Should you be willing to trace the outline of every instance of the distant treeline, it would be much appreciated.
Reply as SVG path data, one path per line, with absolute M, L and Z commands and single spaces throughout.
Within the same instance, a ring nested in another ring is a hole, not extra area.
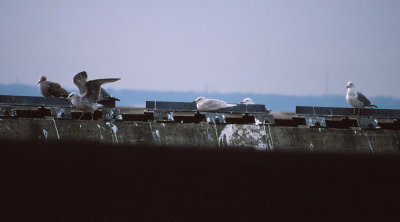
M 228 93 L 224 94 L 220 93 L 183 92 L 171 91 L 167 92 L 144 90 L 117 90 L 109 89 L 108 92 L 122 101 L 117 102 L 117 106 L 145 106 L 145 101 L 155 100 L 160 101 L 193 102 L 198 96 L 203 96 L 211 98 L 216 98 L 224 100 L 230 103 L 239 103 L 243 98 L 248 97 L 252 98 L 256 103 L 263 104 L 274 111 L 293 112 L 295 111 L 295 106 L 320 106 L 343 107 L 349 107 L 345 99 L 345 89 L 342 95 L 305 96 L 293 96 L 266 94 L 240 93 Z M 7 95 L 36 96 L 41 96 L 36 85 L 10 84 L 11 85 L 0 84 L 0 95 Z M 379 108 L 388 109 L 400 109 L 400 99 L 396 99 L 391 97 L 369 97 L 373 104 L 377 104 Z M 77 91 L 77 89 L 67 89 L 70 91 Z

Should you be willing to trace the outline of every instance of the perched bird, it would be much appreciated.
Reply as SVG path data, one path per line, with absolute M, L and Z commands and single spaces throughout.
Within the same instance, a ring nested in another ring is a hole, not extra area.
M 84 71 L 82 71 L 74 76 L 73 81 L 74 83 L 78 88 L 81 95 L 85 94 L 85 91 L 86 89 L 84 85 L 87 81 L 88 77 L 87 73 Z M 99 96 L 97 100 L 98 101 L 109 100 L 113 100 L 120 101 L 118 98 L 112 97 L 109 93 L 105 92 L 107 91 L 101 87 L 100 90 Z
M 68 97 L 67 99 L 70 100 L 73 105 L 77 108 L 83 112 L 79 119 L 81 119 L 85 112 L 90 112 L 92 116 L 92 121 L 93 119 L 93 112 L 100 108 L 104 106 L 102 105 L 97 103 L 99 97 L 101 85 L 107 83 L 115 82 L 116 81 L 120 80 L 120 78 L 109 78 L 107 79 L 101 79 L 91 80 L 84 83 L 83 94 L 71 93 Z
M 231 104 L 229 104 L 224 101 L 217 99 L 208 99 L 204 97 L 201 96 L 197 98 L 193 103 L 197 103 L 196 104 L 198 111 L 214 111 L 219 110 L 225 108 L 236 106 L 237 105 Z
M 253 99 L 246 97 L 248 98 L 244 98 L 241 102 L 240 100 L 240 104 L 256 104 L 251 100 Z
M 251 104 L 249 105 L 254 104 L 255 104 L 252 99 L 247 97 L 248 98 L 244 98 L 241 102 L 240 100 L 240 104 Z M 265 106 L 266 110 L 266 111 L 270 112 L 271 110 L 266 107 Z
M 347 89 L 346 100 L 350 106 L 354 107 L 359 109 L 358 112 L 358 116 L 360 112 L 361 107 L 362 108 L 369 107 L 372 107 L 379 108 L 375 105 L 371 104 L 371 103 L 362 93 L 357 91 L 357 90 L 354 86 L 354 85 L 351 81 L 347 83 L 346 87 Z M 354 108 L 353 117 L 355 114 L 355 110 Z
M 68 97 L 68 92 L 64 89 L 62 88 L 60 84 L 53 82 L 47 81 L 47 80 L 46 76 L 40 76 L 40 78 L 38 84 L 39 89 L 41 93 L 44 97 L 64 97 L 64 98 Z

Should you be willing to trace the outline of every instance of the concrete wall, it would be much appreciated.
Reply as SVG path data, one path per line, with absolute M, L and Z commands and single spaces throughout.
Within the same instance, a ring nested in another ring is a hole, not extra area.
M 259 150 L 302 151 L 356 152 L 369 152 L 373 153 L 386 152 L 400 152 L 399 140 L 400 132 L 392 130 L 363 130 L 293 127 L 283 127 L 263 125 L 229 124 L 215 124 L 202 123 L 198 124 L 184 123 L 169 123 L 122 121 L 86 121 L 42 119 L 0 119 L 0 139 L 13 140 L 31 140 L 44 141 L 49 140 L 72 141 L 88 141 L 121 144 L 179 145 L 205 147 L 216 147 L 231 146 L 252 147 Z

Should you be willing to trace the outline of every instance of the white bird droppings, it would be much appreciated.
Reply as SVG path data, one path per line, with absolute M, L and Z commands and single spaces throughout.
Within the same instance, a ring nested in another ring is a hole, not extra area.
M 44 129 L 43 130 L 43 134 L 46 141 L 48 138 L 48 132 Z

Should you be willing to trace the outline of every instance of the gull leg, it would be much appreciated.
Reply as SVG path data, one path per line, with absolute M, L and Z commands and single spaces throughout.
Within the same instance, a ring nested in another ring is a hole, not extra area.
M 353 111 L 353 118 L 355 116 L 355 112 L 356 108 L 354 108 Z
M 85 112 L 82 112 L 82 114 L 79 118 L 80 121 L 83 116 Z
M 93 112 L 91 112 L 91 120 L 95 120 L 93 118 Z
M 361 108 L 358 108 L 358 118 L 360 116 L 360 112 Z

